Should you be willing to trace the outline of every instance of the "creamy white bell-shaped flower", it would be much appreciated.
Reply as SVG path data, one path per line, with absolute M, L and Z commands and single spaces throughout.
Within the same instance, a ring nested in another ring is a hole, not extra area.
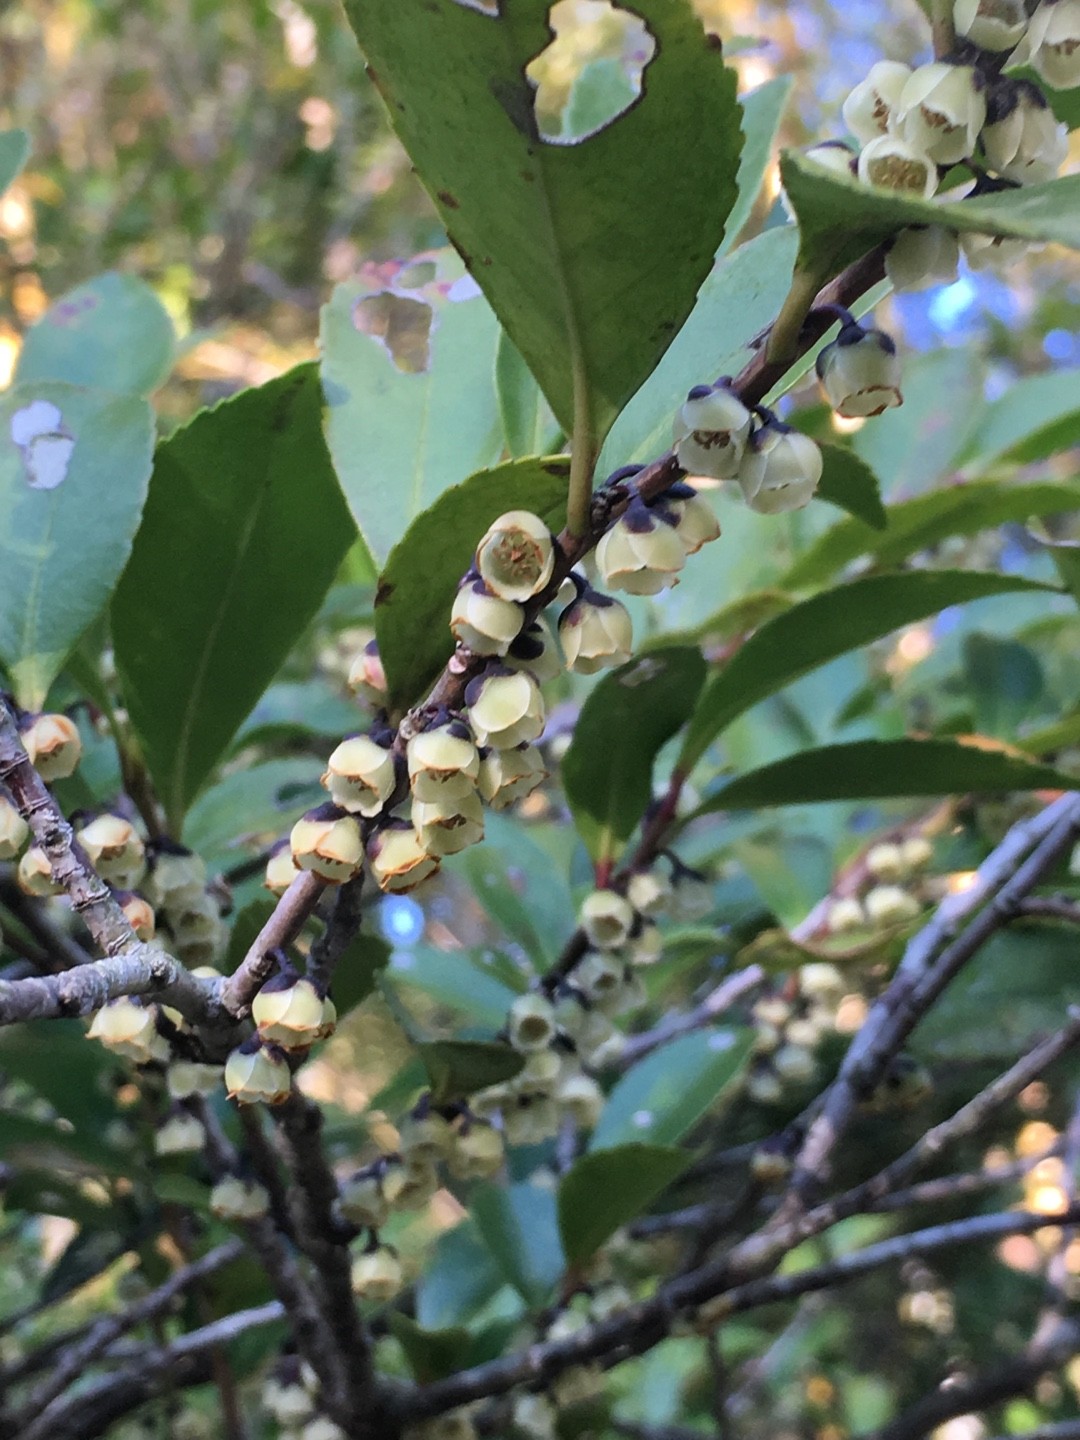
M 359 870 L 363 854 L 359 825 L 355 816 L 341 811 L 336 805 L 328 804 L 307 812 L 293 827 L 289 837 L 293 860 L 298 869 L 310 871 L 329 883 L 342 883 L 352 878 Z
M 376 882 L 384 893 L 402 894 L 413 890 L 440 869 L 440 859 L 429 852 L 422 843 L 411 822 L 394 819 L 378 831 L 368 842 L 367 851 L 368 862 Z
M 1058 122 L 1041 91 L 1034 85 L 1017 81 L 991 99 L 987 123 L 982 132 L 982 142 L 989 167 L 1005 179 L 1021 184 L 1043 183 L 1056 177 L 1068 154 L 1068 132 L 1066 126 Z
M 1030 20 L 1027 40 L 1030 47 L 1030 63 L 1042 79 L 1054 89 L 1070 89 L 1080 84 L 1080 0 L 1043 0 Z
M 503 655 L 521 631 L 525 616 L 521 607 L 514 602 L 491 594 L 482 579 L 466 579 L 457 592 L 452 606 L 450 627 L 457 640 L 478 655 Z
M 240 1104 L 263 1103 L 273 1105 L 284 1103 L 291 1092 L 292 1078 L 288 1063 L 282 1051 L 273 1045 L 264 1046 L 254 1037 L 231 1052 L 226 1061 L 224 1071 L 224 1081 L 228 1097 Z
M 953 21 L 957 34 L 969 40 L 979 48 L 993 52 L 1012 51 L 1023 39 L 1028 27 L 1028 17 L 1022 0 L 954 0 Z
M 885 263 L 886 273 L 895 291 L 917 291 L 941 285 L 954 283 L 957 279 L 960 249 L 956 235 L 942 226 L 909 227 L 901 231 L 886 255 Z
M 674 523 L 670 523 L 661 507 L 648 508 L 636 498 L 600 541 L 595 552 L 597 568 L 608 588 L 640 595 L 653 595 L 678 583 L 677 574 L 685 565 L 686 552 L 675 530 Z
M 468 795 L 474 791 L 479 770 L 480 757 L 468 728 L 460 721 L 450 720 L 445 723 L 414 735 L 407 743 L 406 758 L 411 790 L 415 799 L 429 803 Z
M 973 67 L 937 61 L 915 70 L 903 87 L 895 117 L 897 132 L 906 142 L 941 165 L 953 164 L 973 154 L 978 137 L 986 118 L 986 101 L 981 78 Z
M 546 1051 L 556 1037 L 554 1009 L 550 1001 L 537 994 L 530 993 L 518 997 L 511 1005 L 507 1021 L 508 1038 L 514 1049 L 523 1052 Z
M 897 136 L 890 134 L 868 142 L 860 152 L 857 169 L 858 179 L 863 183 L 925 198 L 932 196 L 937 188 L 938 178 L 936 165 L 924 152 Z
M 688 556 L 695 554 L 705 545 L 719 538 L 721 531 L 716 515 L 707 501 L 688 484 L 677 482 L 664 494 L 663 503 L 665 510 L 674 517 L 676 532 Z
M 524 510 L 516 510 L 502 514 L 489 528 L 478 545 L 475 558 L 476 567 L 491 593 L 505 600 L 524 602 L 540 592 L 551 577 L 554 564 L 554 542 L 548 527 L 539 516 Z
M 966 231 L 960 237 L 960 245 L 968 265 L 972 270 L 979 271 L 988 270 L 997 273 L 1003 273 L 1029 255 L 1045 247 L 1018 237 L 997 237 L 974 231 Z
M 320 780 L 337 805 L 368 818 L 377 815 L 396 787 L 397 775 L 393 754 L 390 748 L 379 744 L 370 735 L 356 735 L 343 740 L 330 755 L 327 769 Z
M 535 741 L 542 733 L 545 721 L 543 700 L 536 682 L 528 672 L 497 667 L 470 683 L 466 691 L 469 722 L 478 745 L 507 750 L 522 743 Z
M 636 918 L 633 907 L 627 898 L 610 889 L 603 888 L 591 892 L 584 900 L 579 912 L 578 921 L 590 944 L 599 949 L 614 950 L 623 946 L 628 939 Z
M 588 674 L 626 663 L 631 658 L 633 641 L 632 622 L 629 612 L 621 603 L 587 587 L 562 613 L 559 619 L 559 636 L 568 669 L 577 673 Z
M 901 93 L 912 72 L 910 67 L 899 62 L 884 60 L 874 64 L 865 79 L 852 90 L 843 104 L 842 113 L 844 122 L 851 134 L 864 145 L 890 132 L 892 118 L 899 104 Z
M 10 860 L 17 856 L 29 837 L 29 828 L 13 804 L 4 796 L 0 794 L 0 860 Z
M 902 404 L 900 364 L 894 342 L 885 332 L 853 324 L 843 326 L 837 339 L 819 352 L 816 363 L 817 375 L 830 406 L 841 418 L 867 418 L 879 415 L 886 409 Z
M 810 437 L 774 421 L 760 427 L 752 437 L 739 474 L 739 481 L 744 497 L 751 509 L 764 514 L 774 514 L 802 508 L 813 498 L 823 469 L 823 457 L 820 449 Z
M 539 616 L 520 632 L 509 648 L 505 657 L 505 664 L 510 668 L 528 670 L 539 683 L 543 684 L 556 678 L 562 671 L 562 663 L 553 634 L 546 618 Z
M 484 833 L 483 805 L 475 790 L 465 795 L 432 802 L 426 802 L 413 798 L 411 817 L 422 847 L 431 856 L 441 857 L 458 853 L 483 839 Z
M 549 776 L 541 752 L 530 742 L 512 748 L 503 750 L 489 749 L 481 758 L 478 786 L 479 793 L 493 810 L 501 811 L 532 793 Z
M 735 477 L 752 423 L 750 411 L 731 387 L 722 383 L 715 386 L 700 386 L 693 388 L 675 416 L 673 427 L 674 448 L 678 463 L 688 473 L 715 479 L 729 479 Z

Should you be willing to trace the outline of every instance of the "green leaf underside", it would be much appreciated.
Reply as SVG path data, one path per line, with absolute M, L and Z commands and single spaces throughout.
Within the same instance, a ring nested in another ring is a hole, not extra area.
M 0 195 L 8 188 L 23 168 L 30 153 L 30 141 L 27 132 L 21 129 L 13 129 L 0 132 Z
M 1080 369 L 1069 368 L 1019 378 L 987 408 L 959 460 L 965 469 L 977 473 L 1005 457 L 1019 463 L 1031 463 L 1076 443 L 1080 430 Z
M 593 858 L 612 855 L 627 841 L 652 800 L 652 768 L 658 751 L 688 720 L 705 679 L 705 660 L 696 648 L 686 646 L 654 649 L 603 677 L 585 700 L 562 769 L 564 787 L 579 833 Z
M 175 336 L 170 318 L 151 288 L 137 277 L 108 272 L 75 288 L 55 301 L 27 333 L 15 373 L 15 381 L 53 380 L 108 389 L 114 392 L 148 395 L 164 381 L 172 367 L 175 354 Z
M 820 445 L 823 458 L 823 472 L 815 496 L 844 510 L 875 530 L 883 530 L 887 524 L 887 513 L 882 502 L 877 478 L 870 466 L 851 451 L 836 445 L 825 443 Z
M 970 231 L 1080 247 L 1080 175 L 1067 176 L 1041 185 L 1026 186 L 959 202 L 915 199 L 839 176 L 801 155 L 788 151 L 780 158 L 783 186 L 798 219 L 800 231 L 800 264 L 810 270 L 833 275 L 905 226 L 937 224 L 956 231 Z
M 242 858 L 244 842 L 257 838 L 274 840 L 284 835 L 301 813 L 326 795 L 317 785 L 324 765 L 313 756 L 292 756 L 273 760 L 231 773 L 214 786 L 203 792 L 187 814 L 182 835 L 184 843 L 213 863 L 213 858 L 226 856 L 230 849 L 236 851 L 232 859 Z
M 744 142 L 737 174 L 738 195 L 727 221 L 720 254 L 730 251 L 749 218 L 760 193 L 772 156 L 774 146 L 793 83 L 793 76 L 783 75 L 765 82 L 740 99 Z
M 565 1266 L 559 1235 L 554 1192 L 526 1183 L 503 1187 L 487 1184 L 476 1188 L 470 1196 L 470 1211 L 494 1261 L 504 1277 L 531 1307 L 546 1303 Z
M 522 1056 L 508 1045 L 497 1042 L 463 1041 L 436 1041 L 419 1044 L 417 1050 L 429 1077 L 433 1104 L 440 1105 L 458 1101 L 479 1090 L 511 1079 L 520 1072 L 524 1062 Z
M 18 702 L 27 709 L 40 709 L 50 686 L 80 635 L 102 612 L 129 556 L 147 493 L 153 444 L 153 417 L 145 400 L 58 383 L 39 382 L 15 387 L 0 398 L 0 659 L 8 667 Z M 41 436 L 19 446 L 14 436 L 25 439 L 28 426 Z
M 1018 485 L 986 480 L 955 485 L 887 507 L 888 526 L 881 533 L 855 519 L 844 520 L 825 533 L 796 561 L 779 583 L 782 588 L 803 588 L 818 584 L 860 556 L 869 555 L 879 566 L 895 566 L 913 554 L 951 536 L 977 533 L 1005 523 L 1080 508 L 1080 486 L 1046 482 Z
M 631 12 L 644 20 L 657 46 L 637 102 L 604 129 L 576 144 L 552 144 L 539 139 L 525 66 L 550 44 L 549 0 L 512 0 L 494 17 L 450 0 L 432 0 L 418 29 L 415 10 L 397 0 L 349 0 L 345 8 L 396 129 L 455 244 L 541 385 L 564 430 L 573 429 L 576 390 L 591 449 L 597 446 L 628 397 L 648 375 L 686 317 L 712 262 L 736 194 L 735 178 L 741 142 L 734 78 L 688 4 L 662 0 L 637 0 Z
M 638 1142 L 667 1146 L 677 1144 L 713 1105 L 726 1099 L 748 1061 L 754 1041 L 753 1031 L 725 1027 L 697 1032 L 676 1039 L 645 1058 L 620 1079 L 608 1097 L 603 1114 L 589 1144 L 590 1153 Z
M 495 365 L 495 388 L 505 444 L 511 458 L 519 458 L 547 453 L 558 446 L 559 428 L 537 383 L 522 356 L 504 332 L 499 337 Z
M 716 792 L 694 812 L 695 816 L 717 811 L 879 798 L 930 797 L 969 793 L 1072 789 L 1077 780 L 1050 767 L 1031 763 L 997 751 L 942 739 L 919 740 L 907 738 L 881 741 L 873 740 L 821 747 L 790 756 L 740 776 Z
M 438 278 L 416 289 L 404 289 L 390 281 L 339 285 L 322 311 L 320 341 L 326 441 L 349 506 L 378 569 L 410 524 L 445 489 L 498 458 L 501 449 L 499 415 L 492 386 L 483 382 L 494 366 L 499 329 L 495 316 L 451 251 L 438 251 L 415 262 L 432 261 Z M 410 344 L 399 351 L 404 363 L 424 368 L 399 369 L 388 345 L 397 343 L 392 332 L 386 341 L 357 327 L 358 308 L 365 303 L 400 305 L 413 326 Z M 425 312 L 430 328 L 425 341 L 422 337 Z
M 691 1155 L 680 1150 L 653 1144 L 632 1143 L 589 1153 L 577 1160 L 560 1184 L 558 1195 L 559 1228 L 565 1254 L 570 1264 L 581 1264 L 596 1252 L 620 1226 L 636 1217 L 689 1166 Z
M 851 650 L 880 639 L 900 627 L 935 614 L 949 606 L 1012 591 L 1057 591 L 1050 587 L 1014 576 L 964 571 L 914 571 L 891 575 L 876 575 L 848 583 L 815 596 L 764 622 L 705 686 L 690 724 L 680 759 L 680 768 L 686 770 L 699 760 L 710 744 L 735 718 L 806 673 Z
M 513 461 L 475 474 L 442 495 L 414 521 L 389 556 L 380 579 L 375 608 L 376 636 L 388 683 L 391 709 L 406 707 L 421 698 L 452 653 L 455 643 L 449 627 L 451 609 L 459 582 L 472 563 L 476 545 L 488 526 L 503 512 L 521 507 L 540 515 L 554 532 L 561 529 L 565 516 L 569 462 L 564 456 Z
M 314 365 L 304 365 L 201 414 L 159 447 L 142 527 L 114 600 L 112 618 L 117 664 L 128 709 L 175 833 L 185 810 L 320 605 L 355 534 L 322 438 L 318 376 Z

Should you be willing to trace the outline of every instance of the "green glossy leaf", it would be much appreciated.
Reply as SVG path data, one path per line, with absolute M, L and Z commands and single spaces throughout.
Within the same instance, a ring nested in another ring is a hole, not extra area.
M 692 313 L 662 359 L 618 417 L 603 448 L 598 466 L 601 475 L 630 462 L 649 462 L 672 445 L 672 417 L 694 384 L 711 382 L 722 374 L 736 374 L 751 356 L 751 341 L 774 319 L 788 291 L 798 244 L 794 226 L 772 229 L 742 245 L 721 260 L 705 280 Z
M 562 766 L 564 788 L 579 832 L 593 858 L 613 856 L 625 843 L 645 813 L 652 798 L 652 769 L 659 750 L 690 718 L 705 679 L 705 660 L 695 647 L 657 648 L 606 675 L 589 695 L 583 707 Z
M 424 1328 L 411 1318 L 399 1312 L 392 1312 L 389 1317 L 389 1328 L 401 1346 L 413 1376 L 419 1384 L 427 1384 L 451 1374 L 462 1366 L 470 1348 L 472 1338 L 469 1331 L 462 1326 L 436 1330 Z
M 681 1140 L 713 1105 L 727 1099 L 749 1060 L 754 1040 L 753 1031 L 720 1027 L 685 1035 L 653 1052 L 622 1077 L 613 1089 L 588 1147 L 591 1153 L 646 1141 L 651 1146 L 671 1146 Z
M 720 254 L 726 253 L 732 248 L 750 217 L 763 185 L 793 82 L 792 75 L 783 75 L 764 83 L 740 99 L 744 143 L 737 174 L 737 199 L 728 218 Z
M 524 1062 L 522 1056 L 505 1043 L 473 1041 L 434 1041 L 418 1045 L 417 1050 L 429 1077 L 433 1103 L 441 1105 L 464 1099 L 474 1092 L 511 1079 L 520 1072 Z
M 318 608 L 355 533 L 321 437 L 319 379 L 313 365 L 305 365 L 202 413 L 158 448 L 143 524 L 113 603 L 112 618 L 117 664 L 129 712 L 174 831 L 178 831 L 185 810 Z
M 879 639 L 902 626 L 935 614 L 946 607 L 1013 591 L 1054 591 L 1052 587 L 1004 574 L 928 570 L 867 577 L 823 592 L 764 622 L 706 684 L 690 724 L 679 763 L 685 771 L 698 761 L 715 738 L 739 715 L 801 676 L 840 655 Z
M 387 973 L 385 982 L 395 993 L 404 988 L 414 988 L 468 1017 L 471 1023 L 495 1031 L 503 1025 L 510 1006 L 521 991 L 510 987 L 485 964 L 482 952 L 442 951 L 429 946 L 415 946 L 395 954 L 393 963 Z
M 266 691 L 237 733 L 236 745 L 302 740 L 315 736 L 337 739 L 361 726 L 362 720 L 356 705 L 330 689 L 324 680 L 276 683 Z
M 883 530 L 887 524 L 887 516 L 881 498 L 877 476 L 867 463 L 851 451 L 833 444 L 823 443 L 820 447 L 823 457 L 823 471 L 816 496 L 842 509 L 875 530 Z
M 569 433 L 573 427 L 576 390 L 584 447 L 594 452 L 622 405 L 648 375 L 686 317 L 711 264 L 734 198 L 740 139 L 733 73 L 725 69 L 718 44 L 708 42 L 691 6 L 666 0 L 637 0 L 631 11 L 645 22 L 657 46 L 637 102 L 600 132 L 575 144 L 553 144 L 539 138 L 526 66 L 550 43 L 549 0 L 515 0 L 496 15 L 445 0 L 425 9 L 423 27 L 399 0 L 350 0 L 345 7 L 396 128 L 451 237 Z M 626 306 L 632 307 L 634 325 L 626 325 Z
M 491 522 L 507 509 L 526 508 L 538 514 L 557 532 L 564 522 L 569 461 L 562 457 L 513 461 L 477 473 L 445 493 L 414 520 L 387 560 L 376 597 L 375 622 L 380 655 L 386 671 L 392 708 L 405 707 L 420 699 L 453 651 L 453 642 L 448 620 L 459 581 L 471 565 L 476 545 Z
M 226 953 L 220 967 L 227 974 L 232 974 L 244 958 L 264 926 L 275 906 L 275 901 L 267 897 L 255 899 L 241 909 L 232 922 Z
M 182 841 L 212 863 L 229 859 L 229 851 L 237 851 L 254 838 L 271 841 L 284 836 L 302 812 L 326 797 L 318 782 L 324 766 L 312 756 L 293 756 L 232 772 L 201 794 L 185 818 Z
M 589 1153 L 578 1159 L 560 1183 L 558 1195 L 558 1220 L 563 1249 L 570 1264 L 579 1265 L 588 1260 L 619 1228 L 642 1213 L 688 1166 L 692 1157 L 685 1151 L 655 1144 L 632 1143 Z
M 847 519 L 825 532 L 792 566 L 779 583 L 782 587 L 796 589 L 817 585 L 860 556 L 867 555 L 882 567 L 895 566 L 921 550 L 933 546 L 950 536 L 974 534 L 1011 521 L 1023 521 L 1034 515 L 1048 515 L 1080 508 L 1080 486 L 1045 482 L 1021 485 L 990 481 L 974 481 L 955 485 L 887 507 L 888 527 L 880 533 L 859 520 Z
M 501 448 L 499 417 L 492 388 L 483 381 L 493 368 L 500 329 L 491 310 L 451 252 L 439 251 L 398 272 L 398 279 L 352 282 L 338 286 L 322 313 L 320 338 L 327 442 L 351 511 L 378 569 L 410 524 L 443 490 L 497 459 Z M 437 277 L 412 289 L 410 271 L 430 262 Z
M 975 792 L 998 792 L 1073 789 L 1076 780 L 1054 769 L 998 752 L 943 739 L 919 740 L 907 738 L 882 741 L 872 740 L 821 747 L 787 757 L 730 781 L 701 805 L 694 815 L 716 811 L 875 798 L 942 796 Z
M 1080 246 L 1080 176 L 1068 176 L 1043 184 L 1018 188 L 952 203 L 911 198 L 841 177 L 800 154 L 788 151 L 780 159 L 784 189 L 798 218 L 801 239 L 800 265 L 831 276 L 905 226 L 937 224 L 951 229 L 1054 242 L 1075 248 Z
M 505 1278 L 531 1307 L 538 1307 L 546 1303 L 565 1268 L 559 1232 L 555 1195 L 552 1190 L 525 1183 L 501 1187 L 486 1183 L 470 1193 L 470 1211 L 493 1259 Z
M 1011 382 L 1002 395 L 986 408 L 960 459 L 966 472 L 977 474 L 1005 457 L 1018 463 L 1029 463 L 1046 457 L 1075 443 L 1080 435 L 1080 369 L 1064 369 L 1019 378 Z
M 44 1276 L 41 1286 L 40 1299 L 44 1304 L 53 1304 L 102 1274 L 130 1248 L 130 1238 L 119 1234 L 113 1229 L 95 1229 L 85 1228 L 76 1233 Z
M 21 129 L 11 129 L 0 132 L 0 195 L 8 188 L 23 168 L 30 153 L 30 141 L 28 133 Z
M 146 498 L 151 466 L 154 419 L 145 400 L 57 383 L 41 382 L 15 387 L 0 398 L 0 661 L 7 665 L 18 702 L 28 709 L 40 709 L 51 684 L 83 631 L 101 614 L 127 562 Z
M 50 1020 L 5 1027 L 0 1033 L 0 1070 L 8 1077 L 22 1081 L 48 1102 L 58 1115 L 71 1122 L 81 1132 L 100 1135 L 117 1113 L 113 1097 L 115 1082 L 123 1067 L 102 1045 L 87 1042 L 84 1025 L 77 1021 Z
M 362 930 L 348 947 L 336 965 L 330 992 L 340 1019 L 366 1000 L 379 986 L 380 978 L 391 958 L 391 946 L 380 936 Z
M 512 458 L 548 454 L 559 446 L 561 432 L 535 378 L 520 353 L 506 335 L 501 333 L 497 349 L 495 367 L 496 392 L 506 449 Z
M 526 827 L 509 816 L 489 811 L 485 817 L 485 842 L 463 852 L 458 865 L 469 881 L 480 907 L 542 968 L 546 967 L 572 929 L 574 909 L 568 885 L 554 868 L 549 857 L 533 842 Z
M 170 317 L 151 288 L 136 276 L 108 272 L 71 290 L 54 302 L 26 334 L 15 373 L 16 383 L 55 380 L 122 393 L 150 395 L 169 375 L 175 358 L 176 340 Z
M 975 632 L 964 637 L 962 648 L 964 674 L 968 692 L 974 702 L 975 718 L 979 733 L 1011 740 L 1020 724 L 1038 713 L 1037 707 L 1045 692 L 1046 682 L 1042 666 L 1033 650 L 1013 639 Z

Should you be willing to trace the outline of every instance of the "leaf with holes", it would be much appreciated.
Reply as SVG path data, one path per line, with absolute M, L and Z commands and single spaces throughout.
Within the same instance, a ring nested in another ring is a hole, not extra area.
M 497 459 L 501 448 L 500 419 L 492 386 L 485 382 L 494 367 L 500 329 L 490 308 L 451 251 L 437 251 L 406 264 L 383 266 L 369 279 L 338 286 L 322 313 L 320 339 L 327 443 L 351 511 L 378 568 L 410 524 L 443 490 Z
M 791 755 L 734 779 L 711 795 L 688 819 L 720 810 L 748 810 L 768 807 L 878 798 L 929 797 L 969 793 L 1073 789 L 1077 781 L 1063 772 L 978 745 L 940 739 L 925 740 L 905 739 L 881 741 L 873 740 L 821 747 Z
M 451 237 L 546 394 L 565 431 L 577 430 L 582 450 L 594 455 L 617 413 L 654 367 L 692 308 L 696 292 L 708 273 L 736 194 L 736 173 L 741 142 L 734 78 L 689 6 L 665 0 L 637 0 L 632 9 L 613 8 L 613 20 L 627 25 L 627 43 L 645 64 L 639 100 L 600 131 L 572 145 L 542 140 L 534 107 L 537 59 L 552 46 L 556 15 L 549 0 L 515 0 L 492 11 L 452 0 L 432 0 L 419 29 L 412 9 L 396 0 L 348 0 L 346 10 L 395 126 Z
M 645 813 L 652 798 L 652 768 L 659 749 L 689 720 L 705 679 L 706 667 L 700 651 L 692 647 L 657 648 L 605 676 L 589 695 L 583 707 L 563 763 L 564 788 L 579 831 L 593 859 L 610 858 L 621 849 Z
M 1054 588 L 1016 576 L 974 572 L 932 570 L 866 577 L 821 593 L 764 622 L 708 682 L 694 712 L 679 761 L 680 770 L 688 771 L 702 756 L 709 745 L 737 717 L 808 672 L 845 653 L 879 639 L 902 626 L 936 614 L 947 607 L 1018 590 L 1057 593 Z
M 17 700 L 27 709 L 40 709 L 51 685 L 83 631 L 100 615 L 128 560 L 147 494 L 153 443 L 153 417 L 145 400 L 57 383 L 38 382 L 14 387 L 0 398 L 0 660 L 7 668 Z
M 558 1194 L 558 1219 L 563 1248 L 570 1264 L 579 1265 L 588 1260 L 619 1228 L 642 1213 L 690 1164 L 691 1155 L 675 1148 L 653 1144 L 631 1143 L 589 1153 L 578 1159 L 560 1183 Z
M 504 511 L 523 507 L 540 515 L 555 532 L 561 528 L 565 515 L 569 462 L 563 456 L 510 462 L 473 475 L 443 495 L 415 519 L 386 562 L 376 597 L 375 625 L 380 655 L 386 672 L 392 709 L 416 703 L 433 681 L 453 651 L 454 641 L 448 624 L 459 580 L 472 564 L 476 546 L 488 526 Z
M 232 738 L 319 607 L 355 534 L 322 438 L 320 389 L 315 365 L 305 365 L 201 414 L 159 446 L 143 523 L 111 609 L 116 655 L 125 701 L 174 833 L 179 833 L 183 815 Z
M 53 303 L 27 333 L 15 371 L 15 381 L 60 380 L 79 385 L 96 386 L 120 393 L 149 394 L 164 381 L 172 367 L 176 346 L 174 330 L 168 314 L 150 287 L 137 277 L 109 272 L 75 288 Z

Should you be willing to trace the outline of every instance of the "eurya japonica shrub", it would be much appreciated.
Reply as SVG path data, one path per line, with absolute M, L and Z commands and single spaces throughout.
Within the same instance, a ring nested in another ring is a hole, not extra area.
M 1080 179 L 1069 171 L 1080 107 L 1080 6 L 1072 0 L 881 0 L 876 51 L 820 134 L 800 133 L 774 48 L 753 39 L 771 8 L 671 0 L 346 0 L 346 20 L 274 6 L 297 75 L 333 53 L 393 165 L 416 170 L 401 213 L 424 214 L 425 251 L 398 259 L 354 216 L 363 240 L 322 309 L 318 354 L 177 421 L 176 334 L 153 288 L 128 274 L 86 279 L 14 339 L 0 454 L 0 1437 L 257 1436 L 281 1440 L 844 1435 L 1071 1433 L 1080 1398 L 1075 1181 L 1080 853 L 1077 512 L 1080 391 L 1074 357 Z M 0 133 L 1 224 L 64 197 L 20 129 Z M 315 155 L 337 110 L 314 93 L 299 108 Z M 801 46 L 832 10 L 791 5 Z M 777 73 L 751 89 L 749 55 Z

